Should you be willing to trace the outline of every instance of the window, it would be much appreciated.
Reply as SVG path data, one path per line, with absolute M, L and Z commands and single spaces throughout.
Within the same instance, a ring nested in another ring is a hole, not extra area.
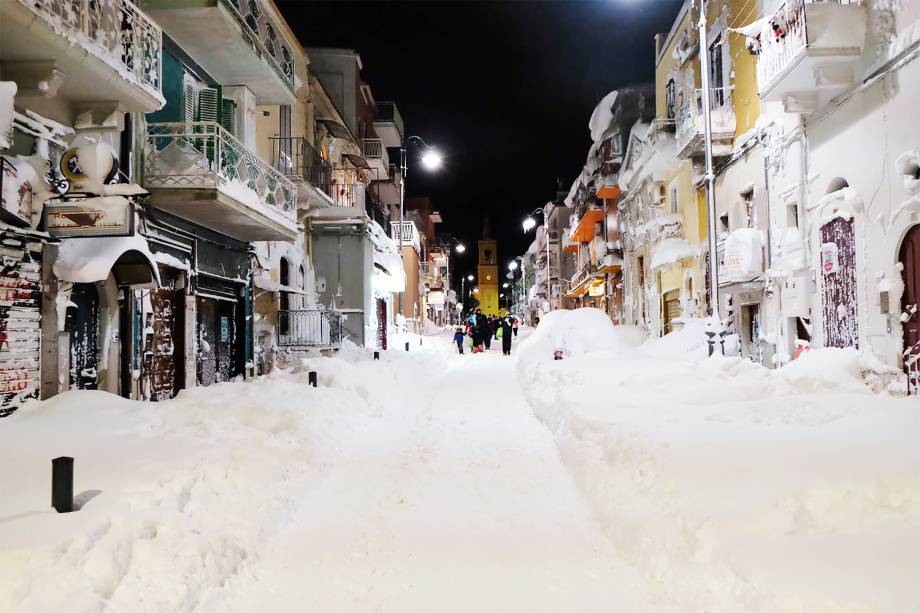
M 710 88 L 714 91 L 711 99 L 714 107 L 718 107 L 725 104 L 725 93 L 724 89 L 725 83 L 724 75 L 722 35 L 720 33 L 711 44 L 709 48 L 710 54 Z
M 673 120 L 676 116 L 676 84 L 673 78 L 668 80 L 666 87 L 666 119 Z
M 798 228 L 798 207 L 797 203 L 790 203 L 786 205 L 787 217 L 787 227 L 792 228 Z
M 287 334 L 289 327 L 290 293 L 284 290 L 290 285 L 290 265 L 286 258 L 281 258 L 279 265 L 279 282 L 282 287 L 280 292 L 279 313 L 279 330 L 281 334 Z
M 747 228 L 754 228 L 757 224 L 757 216 L 754 195 L 754 189 L 750 188 L 741 194 L 744 214 Z
M 676 184 L 672 184 L 670 191 L 670 213 L 675 214 L 679 212 L 678 189 Z

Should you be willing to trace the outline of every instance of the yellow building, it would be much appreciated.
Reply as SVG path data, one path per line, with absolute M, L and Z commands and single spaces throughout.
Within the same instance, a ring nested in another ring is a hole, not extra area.
M 482 239 L 478 243 L 479 256 L 477 269 L 478 275 L 478 284 L 476 288 L 476 297 L 484 314 L 496 316 L 500 315 L 499 304 L 499 273 L 497 255 L 497 243 L 491 236 L 490 222 L 485 220 Z

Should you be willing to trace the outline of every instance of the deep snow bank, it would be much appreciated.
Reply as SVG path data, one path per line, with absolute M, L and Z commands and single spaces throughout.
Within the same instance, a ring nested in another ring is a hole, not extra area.
M 542 350 L 520 357 L 518 379 L 537 415 L 553 430 L 564 461 L 622 555 L 642 573 L 650 596 L 665 612 L 920 612 L 920 462 L 920 401 L 874 395 L 863 380 L 867 359 L 853 350 L 826 349 L 812 352 L 774 372 L 738 358 L 701 358 L 691 329 L 681 337 L 614 346 L 616 328 L 593 317 L 589 327 L 572 318 L 568 334 L 577 339 L 604 339 L 608 352 L 575 352 L 558 362 Z
M 176 400 L 159 403 L 132 402 L 101 392 L 70 392 L 44 402 L 30 403 L 5 420 L 0 428 L 0 570 L 0 608 L 1 612 L 104 611 L 152 612 L 208 610 L 209 603 L 248 580 L 247 569 L 257 562 L 267 541 L 280 532 L 320 481 L 327 466 L 348 461 L 347 444 L 402 409 L 398 395 L 386 391 L 412 387 L 420 374 L 431 373 L 441 363 L 435 352 L 387 352 L 376 362 L 365 351 L 354 349 L 343 359 L 320 358 L 306 361 L 301 367 L 244 383 L 229 383 L 183 391 Z M 49 508 L 50 459 L 60 455 L 75 456 L 75 492 L 86 505 L 78 512 L 60 516 Z M 307 387 L 307 371 L 318 370 L 319 388 Z

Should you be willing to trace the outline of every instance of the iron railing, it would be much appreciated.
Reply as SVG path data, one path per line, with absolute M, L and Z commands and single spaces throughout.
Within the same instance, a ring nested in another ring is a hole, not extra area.
M 394 102 L 388 101 L 377 102 L 376 108 L 377 114 L 375 121 L 382 122 L 392 122 L 396 127 L 400 135 L 404 135 L 404 123 L 400 113 Z
M 252 153 L 217 122 L 187 122 L 183 123 L 150 123 L 148 127 L 144 166 L 145 186 L 167 188 L 222 188 L 240 195 L 248 189 L 254 193 L 259 202 L 278 210 L 291 219 L 296 219 L 296 188 L 288 178 Z
M 414 222 L 410 221 L 402 221 L 402 243 L 412 245 L 418 251 L 420 251 L 421 243 L 419 232 Z M 392 234 L 393 239 L 400 242 L 400 222 L 391 222 Z
M 388 152 L 381 139 L 374 138 L 372 139 L 366 138 L 362 140 L 362 154 L 365 159 L 369 161 L 377 160 L 381 160 L 384 170 L 389 169 L 390 165 L 389 161 Z
M 260 0 L 222 0 L 223 4 L 229 8 L 243 26 L 254 46 L 265 56 L 276 71 L 293 91 L 294 85 L 294 58 L 292 50 L 283 37 L 283 30 L 272 18 L 270 12 Z
M 121 73 L 130 74 L 140 85 L 158 96 L 161 95 L 162 61 L 162 29 L 130 0 L 18 0 L 51 26 L 70 40 L 78 40 L 79 44 Z
M 286 176 L 305 180 L 313 186 L 332 197 L 332 168 L 304 137 L 271 137 L 272 147 L 272 164 L 274 168 Z
M 692 99 L 681 106 L 676 117 L 676 139 L 679 151 L 683 149 L 695 139 L 700 137 L 704 134 L 703 121 L 703 112 L 702 89 L 696 89 Z M 731 95 L 732 87 L 724 87 L 720 88 L 711 88 L 710 102 L 709 106 L 712 111 L 731 106 Z M 713 129 L 714 136 L 719 132 L 714 124 Z
M 341 315 L 335 311 L 316 309 L 279 310 L 279 332 L 278 345 L 286 347 L 335 348 L 340 347 L 343 337 L 343 328 Z

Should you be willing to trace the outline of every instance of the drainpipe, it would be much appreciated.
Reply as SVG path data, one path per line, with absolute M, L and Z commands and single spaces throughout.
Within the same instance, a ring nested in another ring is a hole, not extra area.
M 710 315 L 717 321 L 719 320 L 718 309 L 718 273 L 716 231 L 716 206 L 714 188 L 714 179 L 712 141 L 711 103 L 710 78 L 709 72 L 710 64 L 707 27 L 707 0 L 700 0 L 700 13 L 698 25 L 699 34 L 700 66 L 701 77 L 704 133 L 705 167 L 705 177 L 707 192 L 709 267 L 710 288 L 709 286 Z M 692 98 L 690 104 L 695 103 Z

